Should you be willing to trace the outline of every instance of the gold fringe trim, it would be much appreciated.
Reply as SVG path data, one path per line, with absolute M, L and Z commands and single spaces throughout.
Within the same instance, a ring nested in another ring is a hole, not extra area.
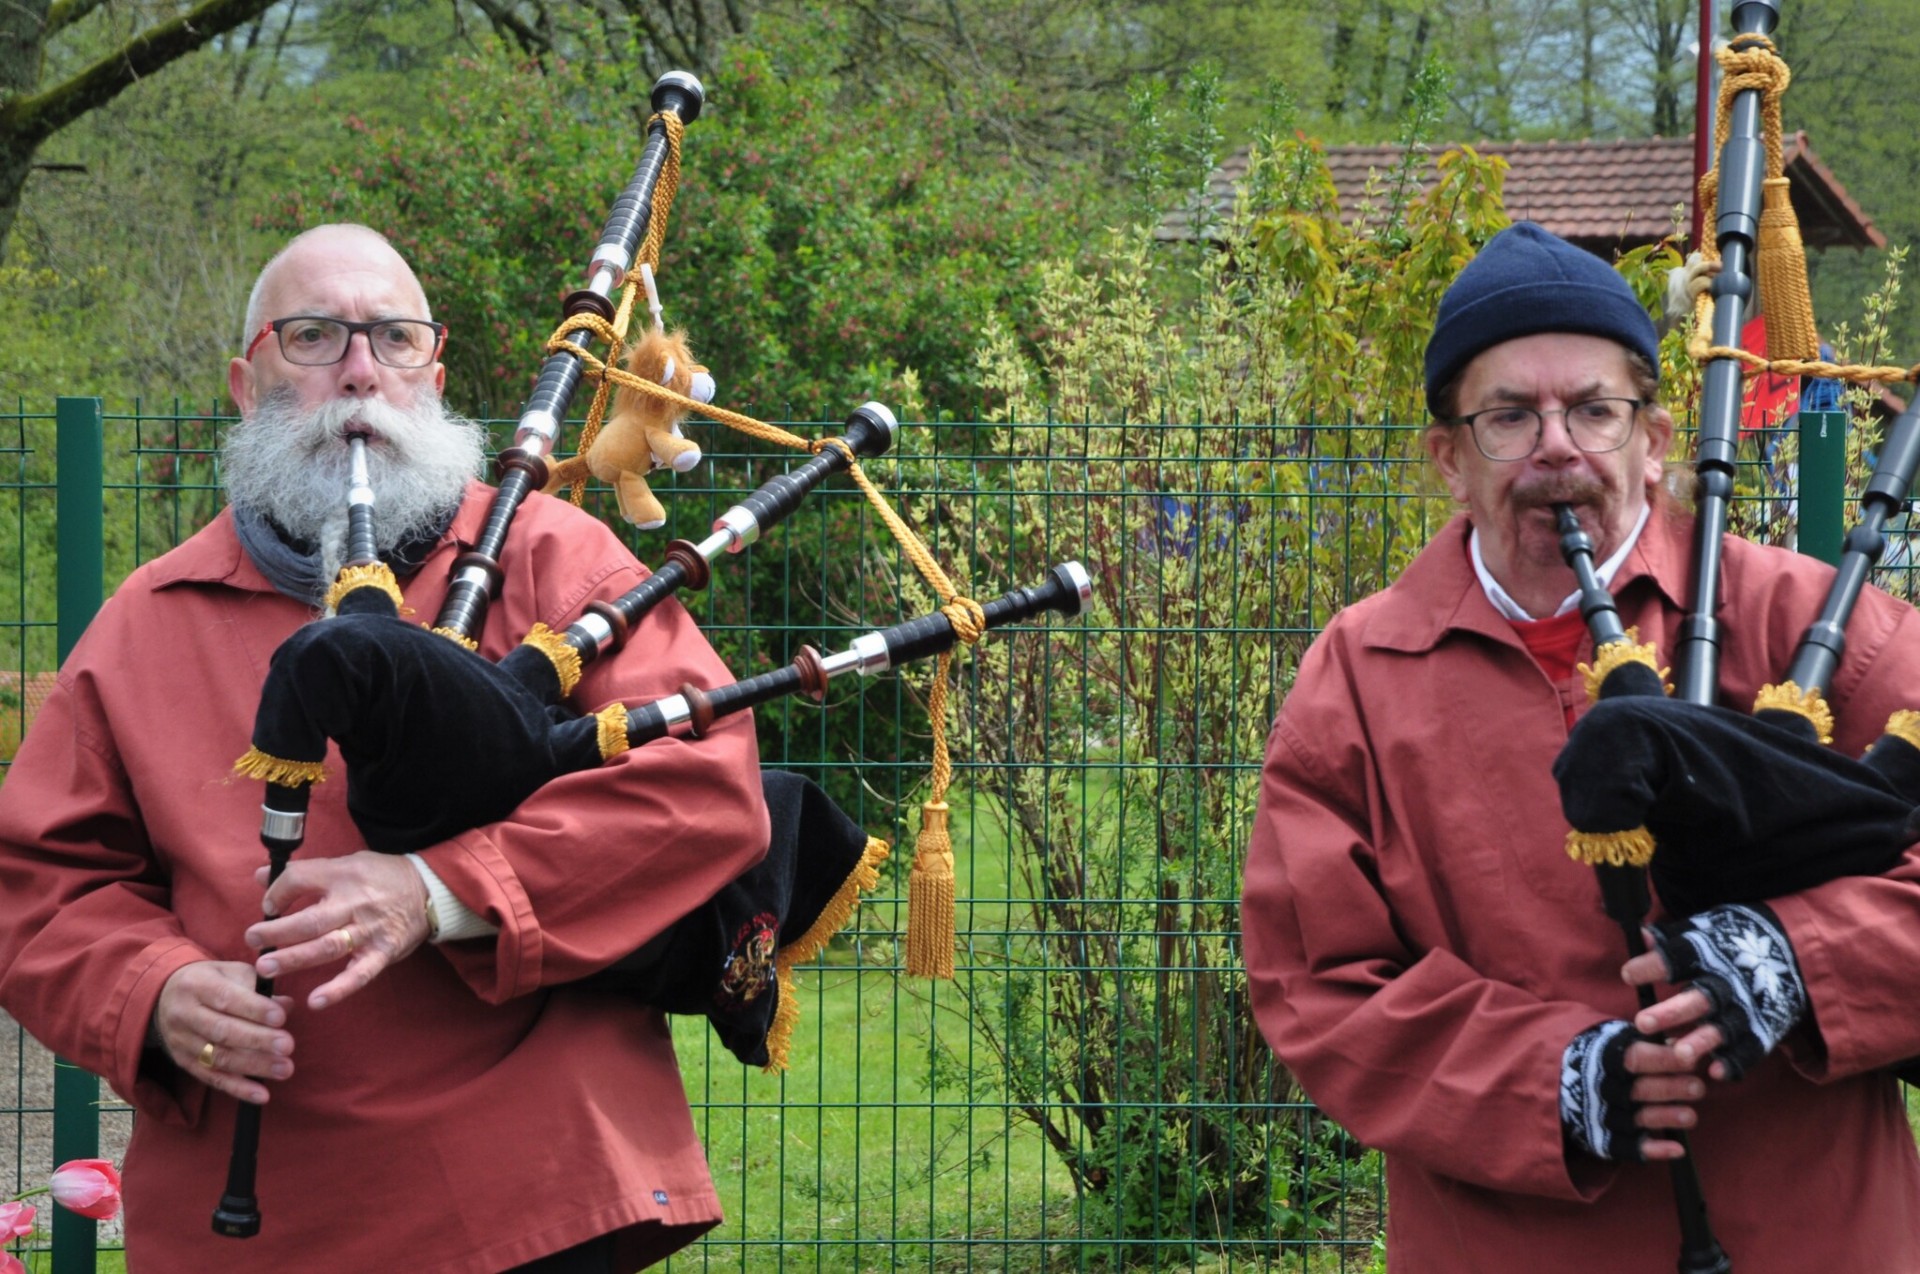
M 1659 667 L 1656 644 L 1638 642 L 1638 631 L 1636 627 L 1627 629 L 1624 639 L 1608 643 L 1596 650 L 1593 665 L 1579 664 L 1575 670 L 1583 677 L 1590 703 L 1598 702 L 1602 685 L 1609 674 L 1619 667 L 1631 663 L 1642 663 L 1654 670 L 1670 695 L 1673 690 L 1667 679 L 1671 669 Z
M 1654 852 L 1655 842 L 1650 832 L 1643 826 L 1625 832 L 1595 833 L 1569 831 L 1566 843 L 1568 856 L 1589 866 L 1644 867 L 1649 863 Z
M 405 606 L 402 594 L 391 568 L 383 561 L 364 565 L 343 567 L 325 597 L 323 604 L 327 611 L 336 611 L 339 603 L 346 595 L 360 588 L 369 587 L 378 589 L 390 597 L 398 613 L 411 613 Z
M 956 888 L 953 853 L 947 826 L 949 807 L 945 801 L 929 802 L 922 805 L 922 822 L 909 879 L 909 914 L 907 939 L 906 970 L 910 976 L 952 980 L 954 972 Z
M 1778 685 L 1766 685 L 1756 694 L 1753 711 L 1774 710 L 1792 712 L 1805 718 L 1814 726 L 1820 743 L 1830 745 L 1833 740 L 1834 718 L 1820 691 L 1816 689 L 1803 691 L 1797 684 L 1790 680 Z
M 1884 734 L 1895 737 L 1920 750 L 1920 712 L 1902 709 L 1891 714 L 1885 727 Z
M 560 694 L 563 699 L 571 694 L 581 677 L 583 667 L 580 652 L 564 639 L 563 635 L 556 633 L 543 623 L 535 623 L 523 640 L 523 644 L 534 647 L 547 657 L 554 668 L 560 684 Z
M 479 644 L 477 640 L 463 635 L 450 628 L 440 627 L 434 627 L 429 630 L 433 633 L 452 641 L 470 651 L 477 651 Z
M 627 711 L 623 704 L 613 703 L 596 713 L 598 746 L 603 761 L 608 761 L 628 750 L 630 746 L 627 729 Z
M 858 908 L 863 895 L 879 884 L 879 867 L 891 853 L 888 843 L 878 838 L 870 838 L 860 860 L 805 934 L 779 951 L 775 960 L 780 993 L 767 1041 L 769 1061 L 762 1069 L 764 1073 L 777 1073 L 787 1069 L 792 1035 L 801 1017 L 792 967 L 813 960 L 849 922 Z
M 287 787 L 297 787 L 325 781 L 327 774 L 324 763 L 292 761 L 274 757 L 251 746 L 234 764 L 234 772 L 240 776 L 264 781 Z

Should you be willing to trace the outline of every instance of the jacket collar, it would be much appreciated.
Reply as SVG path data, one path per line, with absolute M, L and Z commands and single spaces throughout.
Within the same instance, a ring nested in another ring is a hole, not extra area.
M 276 591 L 244 551 L 233 528 L 231 508 L 222 508 L 211 524 L 151 564 L 150 585 L 155 591 L 179 584 L 219 584 L 248 592 L 270 593 Z M 492 487 L 471 479 L 454 519 L 420 569 L 424 571 L 443 553 L 464 551 L 474 545 L 483 531 L 491 502 Z
M 1415 653 L 1431 650 L 1453 631 L 1475 633 L 1506 644 L 1518 642 L 1512 624 L 1494 609 L 1472 568 L 1468 546 L 1470 524 L 1464 512 L 1452 519 L 1382 596 L 1381 604 L 1370 612 L 1362 640 L 1367 647 Z M 1616 598 L 1638 588 L 1653 587 L 1676 609 L 1680 608 L 1691 568 L 1688 559 L 1691 519 L 1675 514 L 1664 497 L 1656 495 L 1645 528 L 1612 583 Z

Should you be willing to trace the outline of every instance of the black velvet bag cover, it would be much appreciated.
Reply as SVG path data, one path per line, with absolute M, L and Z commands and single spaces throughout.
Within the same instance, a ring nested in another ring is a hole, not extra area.
M 273 655 L 253 733 L 254 751 L 281 762 L 319 763 L 333 738 L 347 766 L 348 811 L 371 849 L 389 854 L 416 851 L 508 814 L 550 778 L 601 764 L 596 719 L 575 717 L 558 698 L 558 680 L 547 657 L 524 645 L 497 666 L 439 635 L 396 618 L 392 604 L 375 588 L 348 592 L 334 617 L 301 627 Z M 781 1064 L 785 1036 L 779 1031 L 781 966 L 812 957 L 844 922 L 886 853 L 814 783 L 798 774 L 765 770 L 762 777 L 772 828 L 769 852 L 760 863 L 638 951 L 583 983 L 629 995 L 667 1012 L 707 1016 L 728 1050 L 748 1064 Z
M 831 932 L 794 951 L 830 910 L 849 907 L 860 885 L 859 868 L 872 865 L 867 834 L 812 780 L 788 771 L 764 770 L 761 775 L 771 823 L 771 842 L 765 859 L 633 955 L 584 980 L 581 986 L 627 994 L 670 1013 L 705 1016 L 725 1046 L 743 1063 L 766 1066 L 781 990 L 776 964 L 811 958 Z M 829 916 L 829 929 L 837 930 L 845 915 Z
M 464 831 L 503 818 L 536 789 L 558 775 L 602 764 L 594 718 L 567 719 L 504 664 L 498 666 L 442 636 L 394 616 L 377 590 L 363 588 L 347 594 L 334 617 L 306 625 L 283 642 L 272 658 L 251 742 L 257 751 L 283 760 L 317 762 L 325 758 L 328 738 L 336 740 L 347 766 L 348 810 L 370 848 L 389 853 L 417 851 Z M 547 662 L 535 652 L 528 666 Z
M 1845 758 L 1804 732 L 1728 709 L 1684 702 L 1663 696 L 1605 697 L 1577 723 L 1554 767 L 1566 818 L 1577 832 L 1606 833 L 1647 827 L 1657 843 L 1649 867 L 1652 882 L 1669 913 L 1682 917 L 1720 903 L 1760 901 L 1800 890 L 1840 876 L 1877 874 L 1890 868 L 1920 833 L 1909 776 L 1920 772 L 1920 758 L 1900 739 L 1883 736 L 1863 762 Z

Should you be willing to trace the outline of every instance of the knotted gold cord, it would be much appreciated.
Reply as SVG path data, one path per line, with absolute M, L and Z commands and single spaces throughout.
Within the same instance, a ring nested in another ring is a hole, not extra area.
M 1803 717 L 1813 725 L 1820 743 L 1830 745 L 1833 740 L 1834 719 L 1831 709 L 1818 688 L 1804 690 L 1793 681 L 1789 680 L 1777 685 L 1766 685 L 1756 694 L 1753 711 L 1757 713 L 1764 710 L 1784 711 Z
M 1582 676 L 1590 704 L 1599 702 L 1601 687 L 1610 673 L 1625 664 L 1642 663 L 1654 670 L 1670 695 L 1673 689 L 1667 681 L 1670 669 L 1659 667 L 1656 646 L 1651 643 L 1639 643 L 1637 628 L 1627 628 L 1624 640 L 1610 642 L 1597 649 L 1593 665 L 1583 663 L 1576 665 L 1576 671 Z
M 1723 74 L 1715 127 L 1715 153 L 1721 153 L 1730 134 L 1733 97 L 1744 88 L 1761 91 L 1765 174 L 1756 269 L 1767 317 L 1769 350 L 1785 351 L 1787 357 L 1769 358 L 1743 349 L 1712 344 L 1713 296 L 1703 289 L 1694 300 L 1693 331 L 1686 350 L 1697 365 L 1725 357 L 1739 361 L 1746 376 L 1762 373 L 1843 380 L 1853 383 L 1920 381 L 1920 366 L 1839 364 L 1819 359 L 1817 333 L 1806 283 L 1804 251 L 1788 197 L 1784 168 L 1780 98 L 1790 81 L 1790 72 L 1767 37 L 1752 34 L 1740 37 L 1717 55 Z M 1719 261 L 1718 247 L 1710 231 L 1717 218 L 1718 166 L 1703 176 L 1698 189 L 1706 228 L 1699 251 L 1706 261 Z

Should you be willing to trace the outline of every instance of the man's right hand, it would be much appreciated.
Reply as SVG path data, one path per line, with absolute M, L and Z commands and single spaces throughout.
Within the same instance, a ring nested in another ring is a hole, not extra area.
M 199 961 L 182 967 L 166 980 L 154 1010 L 153 1024 L 170 1058 L 185 1072 L 223 1093 L 256 1105 L 269 1101 L 269 1091 L 260 1078 L 282 1080 L 293 1074 L 293 1036 L 285 1029 L 290 999 L 257 995 L 253 966 L 243 962 Z

